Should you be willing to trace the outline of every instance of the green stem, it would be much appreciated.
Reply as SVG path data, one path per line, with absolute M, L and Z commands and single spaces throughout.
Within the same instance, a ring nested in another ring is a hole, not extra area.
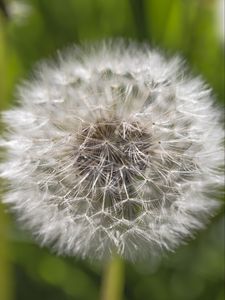
M 123 295 L 124 275 L 124 266 L 123 262 L 121 258 L 117 256 L 113 256 L 106 266 L 103 277 L 102 288 L 101 300 L 121 300 L 123 299 Z

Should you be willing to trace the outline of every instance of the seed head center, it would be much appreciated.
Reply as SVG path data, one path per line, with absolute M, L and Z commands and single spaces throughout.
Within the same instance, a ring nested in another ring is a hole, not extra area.
M 111 189 L 118 194 L 125 185 L 127 190 L 129 190 L 130 186 L 139 178 L 146 168 L 149 153 L 150 141 L 151 136 L 136 120 L 129 123 L 124 121 L 100 119 L 93 124 L 84 126 L 80 131 L 77 137 L 77 139 L 79 146 L 76 150 L 76 161 L 75 166 L 78 172 L 81 176 L 85 176 L 86 180 L 90 181 L 95 187 Z

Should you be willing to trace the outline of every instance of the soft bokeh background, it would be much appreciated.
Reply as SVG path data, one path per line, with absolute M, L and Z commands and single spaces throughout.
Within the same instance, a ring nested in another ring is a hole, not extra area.
M 23 78 L 28 77 L 34 64 L 41 59 L 54 55 L 58 49 L 64 48 L 74 43 L 97 40 L 109 37 L 128 37 L 148 42 L 153 46 L 159 47 L 169 54 L 180 53 L 188 62 L 194 74 L 200 73 L 213 88 L 221 109 L 224 96 L 224 59 L 223 54 L 224 44 L 222 13 L 222 0 L 64 0 L 33 0 L 15 1 L 0 0 L 0 109 L 7 109 L 12 105 L 15 86 Z M 42 249 L 35 244 L 27 232 L 22 231 L 15 221 L 15 217 L 5 212 L 6 208 L 0 207 L 0 300 L 67 300 L 71 299 L 80 300 L 92 300 L 99 299 L 101 280 L 101 266 L 70 258 L 57 257 L 46 249 Z M 211 222 L 207 229 L 197 234 L 195 239 L 186 245 L 179 248 L 177 252 L 150 266 L 134 266 L 126 264 L 126 278 L 124 300 L 224 300 L 224 294 L 224 222 L 222 210 Z

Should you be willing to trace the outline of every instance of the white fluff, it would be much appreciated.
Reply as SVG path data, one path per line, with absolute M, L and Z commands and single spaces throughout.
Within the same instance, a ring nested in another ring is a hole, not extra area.
M 220 122 L 220 114 L 214 105 L 210 90 L 200 79 L 187 77 L 184 65 L 178 57 L 168 60 L 156 51 L 152 51 L 145 45 L 118 41 L 102 43 L 91 47 L 76 47 L 65 53 L 60 54 L 57 61 L 41 64 L 36 72 L 35 78 L 19 86 L 18 105 L 14 108 L 3 113 L 3 119 L 8 129 L 0 142 L 0 146 L 7 151 L 7 159 L 0 164 L 0 176 L 9 182 L 9 188 L 3 202 L 10 204 L 24 223 L 42 243 L 52 246 L 58 253 L 97 259 L 105 259 L 116 253 L 129 260 L 143 259 L 165 250 L 173 250 L 187 237 L 192 235 L 193 231 L 202 227 L 218 205 L 215 194 L 223 183 L 222 167 L 223 163 L 223 153 L 222 149 L 223 131 Z

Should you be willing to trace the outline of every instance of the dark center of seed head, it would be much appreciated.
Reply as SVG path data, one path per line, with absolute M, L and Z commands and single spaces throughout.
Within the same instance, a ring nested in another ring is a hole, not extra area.
M 137 121 L 129 122 L 120 122 L 116 120 L 108 120 L 102 119 L 97 121 L 93 124 L 84 126 L 81 130 L 77 137 L 77 141 L 79 145 L 76 151 L 76 161 L 75 166 L 81 176 L 87 175 L 87 180 L 94 183 L 96 187 L 104 187 L 108 186 L 114 187 L 114 190 L 118 190 L 122 188 L 122 184 L 131 185 L 133 181 L 140 177 L 147 165 L 148 155 L 151 136 Z
M 93 208 L 99 209 L 99 207 L 109 210 L 117 217 L 121 217 L 132 220 L 138 216 L 141 209 L 141 204 L 137 201 L 138 197 L 138 187 L 144 179 L 144 174 L 148 164 L 151 136 L 145 128 L 135 121 L 129 123 L 116 120 L 99 119 L 94 124 L 83 126 L 77 136 L 77 147 L 75 150 L 76 157 L 74 166 L 77 174 L 81 177 L 81 181 L 84 182 L 85 188 L 82 189 L 81 196 L 84 197 L 87 193 L 84 189 L 88 189 L 88 195 L 92 200 L 92 204 Z M 129 201 L 131 199 L 134 201 Z

